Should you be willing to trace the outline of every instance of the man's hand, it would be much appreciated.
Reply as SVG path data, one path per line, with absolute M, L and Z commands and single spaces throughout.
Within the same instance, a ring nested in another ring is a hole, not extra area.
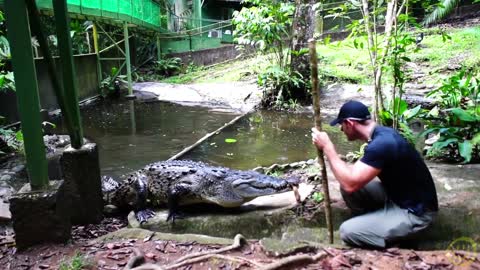
M 331 147 L 332 145 L 332 143 L 327 133 L 326 132 L 322 132 L 318 131 L 315 127 L 311 129 L 312 131 L 311 135 L 312 137 L 312 142 L 318 149 L 323 150 L 326 148 Z

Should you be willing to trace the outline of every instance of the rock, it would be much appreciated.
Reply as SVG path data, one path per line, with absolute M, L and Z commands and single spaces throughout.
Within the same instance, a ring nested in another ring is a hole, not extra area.
M 108 215 L 112 215 L 118 213 L 119 211 L 118 207 L 117 207 L 114 205 L 105 205 L 103 210 L 104 214 Z
M 0 186 L 0 198 L 7 198 L 12 194 L 13 194 L 15 190 L 11 187 L 7 185 L 3 186 Z
M 451 64 L 447 66 L 447 69 L 452 71 L 461 69 L 461 65 L 457 64 Z
M 10 221 L 11 219 L 11 213 L 9 209 L 9 204 L 4 202 L 1 199 L 0 202 L 0 221 Z
M 2 175 L 0 178 L 0 182 L 5 182 L 10 181 L 13 177 L 11 175 L 5 174 L 7 175 Z
M 25 165 L 21 164 L 22 165 L 18 165 L 11 169 L 13 172 L 18 173 L 24 170 L 25 170 Z
M 434 144 L 436 142 L 437 142 L 440 137 L 440 135 L 438 134 L 436 134 L 432 136 L 428 136 L 430 137 L 426 140 L 425 141 L 425 145 L 430 146 Z

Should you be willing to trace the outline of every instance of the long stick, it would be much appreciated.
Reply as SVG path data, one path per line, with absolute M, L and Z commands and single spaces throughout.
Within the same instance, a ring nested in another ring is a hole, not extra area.
M 308 43 L 309 45 L 310 59 L 311 69 L 312 95 L 314 112 L 315 126 L 320 132 L 322 130 L 320 108 L 320 104 L 318 84 L 318 66 L 317 61 L 316 42 L 314 39 L 310 39 Z M 333 229 L 331 207 L 327 175 L 325 163 L 323 150 L 317 149 L 318 162 L 321 168 L 322 181 L 322 190 L 324 194 L 324 203 L 326 219 L 327 226 L 329 233 L 329 240 L 332 245 L 333 243 Z
M 168 161 L 175 160 L 179 158 L 197 146 L 204 142 L 204 141 L 217 134 L 221 131 L 227 127 L 232 125 L 240 119 L 246 115 L 251 112 L 251 110 L 247 112 L 234 118 L 234 119 L 227 123 L 223 126 L 212 132 L 207 134 L 195 143 L 187 147 L 180 152 L 169 158 Z

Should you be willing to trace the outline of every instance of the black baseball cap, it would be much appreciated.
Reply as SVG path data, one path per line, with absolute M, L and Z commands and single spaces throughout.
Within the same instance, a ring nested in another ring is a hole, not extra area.
M 348 119 L 357 120 L 359 121 L 371 119 L 371 115 L 369 111 L 367 106 L 362 103 L 357 101 L 352 100 L 347 102 L 341 107 L 337 118 L 330 122 L 330 125 L 333 126 L 342 122 L 343 120 Z

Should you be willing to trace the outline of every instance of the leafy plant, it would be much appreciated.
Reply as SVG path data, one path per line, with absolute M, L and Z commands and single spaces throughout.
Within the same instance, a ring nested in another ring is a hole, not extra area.
M 437 5 L 433 11 L 425 17 L 422 23 L 424 25 L 429 25 L 445 18 L 453 12 L 453 11 L 458 5 L 461 1 L 462 0 L 443 0 L 442 2 Z M 480 2 L 480 0 L 476 0 L 472 3 L 476 3 Z
M 5 59 L 9 59 L 11 57 L 10 46 L 8 41 L 6 37 L 4 36 L 0 36 L 0 59 L 5 60 Z
M 319 192 L 315 192 L 312 194 L 312 198 L 315 203 L 319 203 L 323 201 L 324 199 L 323 193 Z
M 154 62 L 154 69 L 157 73 L 168 77 L 172 75 L 176 72 L 180 71 L 181 67 L 182 67 L 182 63 L 180 58 L 174 57 L 176 58 L 162 58 L 161 60 L 157 61 Z
M 3 91 L 11 90 L 14 91 L 16 90 L 15 85 L 14 75 L 13 72 L 8 71 L 8 72 L 1 71 L 0 74 L 0 92 Z
M 119 71 L 117 67 L 112 67 L 112 68 L 109 75 L 105 75 L 104 79 L 100 82 L 100 87 L 102 91 L 105 95 L 119 95 L 120 93 L 119 94 L 120 89 L 119 88 L 121 83 L 127 83 L 126 79 L 126 75 L 118 75 Z
M 92 264 L 82 255 L 78 253 L 76 253 L 71 259 L 70 261 L 63 261 L 59 266 L 59 270 L 79 270 L 84 269 L 90 265 Z
M 422 135 L 427 135 L 433 133 L 437 134 L 439 138 L 431 147 L 427 152 L 428 156 L 447 160 L 468 162 L 480 160 L 480 107 L 478 106 L 480 102 L 480 78 L 479 73 L 467 72 L 463 70 L 444 81 L 441 87 L 430 92 L 427 96 L 433 97 L 438 100 L 439 105 L 430 110 L 425 116 L 428 128 Z
M 15 131 L 11 129 L 6 129 L 0 128 L 0 153 L 11 152 L 13 151 L 18 152 L 23 152 L 23 145 L 24 147 L 23 140 L 23 134 L 21 130 L 19 131 Z
M 398 132 L 413 145 L 415 144 L 415 137 L 409 126 L 412 120 L 419 116 L 421 112 L 421 106 L 419 105 L 412 109 L 408 109 L 408 105 L 406 101 L 397 97 L 396 99 L 389 102 L 380 113 L 380 121 L 382 125 L 392 127 L 396 120 Z
M 284 40 L 290 40 L 290 28 L 292 24 L 292 18 L 295 8 L 292 3 L 286 1 L 264 0 L 244 0 L 243 3 L 251 6 L 242 8 L 241 11 L 234 11 L 232 22 L 235 27 L 234 36 L 234 40 L 239 43 L 237 44 L 251 46 L 258 49 L 262 52 L 268 54 L 272 54 L 275 64 L 283 68 L 287 65 L 288 57 L 289 52 L 285 48 Z
M 289 106 L 286 102 L 290 101 L 296 104 L 295 97 L 292 95 L 291 90 L 299 87 L 305 83 L 301 75 L 297 72 L 291 72 L 279 66 L 271 66 L 264 71 L 265 72 L 259 74 L 257 78 L 257 83 L 264 89 L 263 93 L 262 104 L 265 107 L 273 107 L 279 109 L 284 108 L 284 104 L 287 104 L 287 108 Z

